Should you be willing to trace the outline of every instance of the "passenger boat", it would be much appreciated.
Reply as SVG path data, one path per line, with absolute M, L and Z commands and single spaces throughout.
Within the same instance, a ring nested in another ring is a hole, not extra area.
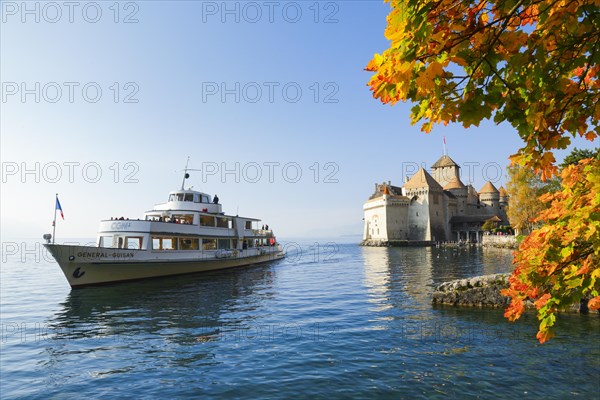
M 132 280 L 193 273 L 239 267 L 282 259 L 284 253 L 272 231 L 263 225 L 259 227 L 259 219 L 229 215 L 223 212 L 217 196 L 212 197 L 208 194 L 184 188 L 185 181 L 189 176 L 186 169 L 181 190 L 169 192 L 168 202 L 155 205 L 152 210 L 145 212 L 142 219 L 111 218 L 101 221 L 96 244 L 86 245 L 54 244 L 49 233 L 43 236 L 48 242 L 44 245 L 56 260 L 72 288 Z

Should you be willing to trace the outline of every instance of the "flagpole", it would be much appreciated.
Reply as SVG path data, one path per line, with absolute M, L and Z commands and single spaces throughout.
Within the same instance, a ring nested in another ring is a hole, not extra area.
M 55 234 L 56 220 L 56 216 L 57 206 L 56 208 L 58 197 L 58 193 L 56 193 L 54 211 L 53 229 L 52 240 L 52 244 L 56 243 L 55 242 Z

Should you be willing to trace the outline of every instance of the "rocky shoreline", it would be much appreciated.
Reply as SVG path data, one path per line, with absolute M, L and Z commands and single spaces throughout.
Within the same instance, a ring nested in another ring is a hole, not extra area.
M 432 297 L 432 305 L 442 305 L 475 307 L 488 308 L 507 308 L 510 302 L 510 298 L 500 294 L 501 290 L 509 287 L 508 278 L 511 274 L 493 274 L 491 275 L 479 276 L 451 281 L 443 283 L 436 288 Z M 578 305 L 573 305 L 565 311 L 587 313 L 587 300 Z M 528 299 L 525 303 L 525 307 L 529 309 L 535 309 L 534 303 Z
M 508 278 L 509 274 L 495 274 L 451 281 L 443 283 L 436 288 L 433 294 L 432 300 L 432 304 L 437 305 L 468 306 L 497 308 L 501 307 L 504 308 L 508 306 L 510 299 L 500 294 L 500 290 L 508 288 Z

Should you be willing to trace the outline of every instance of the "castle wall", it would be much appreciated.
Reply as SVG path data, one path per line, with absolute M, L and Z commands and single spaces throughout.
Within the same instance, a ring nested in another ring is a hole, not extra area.
M 363 236 L 363 240 L 373 239 L 378 240 L 387 240 L 387 219 L 386 215 L 387 213 L 382 200 L 378 200 L 376 201 L 371 201 L 366 203 L 364 207 L 364 220 L 365 226 Z
M 418 241 L 430 241 L 431 237 L 429 213 L 429 200 L 426 192 L 420 191 L 416 198 L 412 200 L 408 209 L 408 219 L 409 229 L 408 236 L 409 240 Z M 408 196 L 411 197 L 416 194 L 413 194 Z
M 395 204 L 387 207 L 386 219 L 387 235 L 389 240 L 408 240 L 408 205 Z
M 441 241 L 448 240 L 449 225 L 447 216 L 448 202 L 448 198 L 441 192 L 429 192 L 429 209 L 430 227 L 431 237 L 426 240 Z

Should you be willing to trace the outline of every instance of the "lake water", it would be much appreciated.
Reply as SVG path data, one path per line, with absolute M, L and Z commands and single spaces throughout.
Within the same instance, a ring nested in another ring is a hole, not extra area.
M 1 273 L 1 397 L 50 399 L 116 397 L 164 398 L 186 397 L 317 398 L 598 398 L 600 391 L 600 318 L 596 315 L 563 315 L 557 338 L 541 346 L 535 338 L 537 319 L 530 313 L 514 324 L 505 321 L 500 310 L 463 309 L 431 307 L 430 300 L 433 288 L 443 281 L 476 275 L 504 272 L 511 268 L 511 252 L 491 249 L 363 248 L 354 244 L 290 243 L 286 260 L 237 270 L 143 281 L 110 286 L 71 290 L 57 265 L 33 243 L 14 242 L 13 248 L 4 246 Z

